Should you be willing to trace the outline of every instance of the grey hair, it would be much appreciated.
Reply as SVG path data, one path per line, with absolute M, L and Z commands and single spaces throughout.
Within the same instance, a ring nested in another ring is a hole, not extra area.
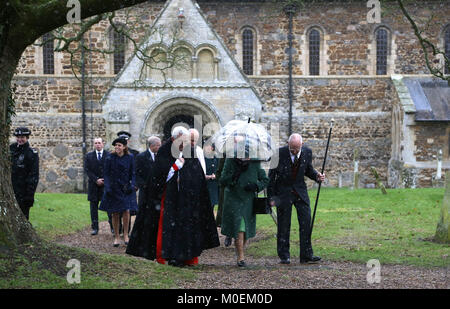
M 301 143 L 302 142 L 303 142 L 302 140 L 302 136 L 301 135 L 297 133 L 292 133 L 294 134 L 291 134 L 288 140 L 288 143 L 292 143 L 290 142 L 295 138 L 299 138 Z
M 172 131 L 172 136 L 173 138 L 177 138 L 180 134 L 185 135 L 189 135 L 189 131 L 184 127 L 182 126 L 179 126 L 175 127 Z
M 156 136 L 150 136 L 147 141 L 148 142 L 148 146 L 151 146 L 157 142 L 160 142 L 160 138 L 159 138 Z

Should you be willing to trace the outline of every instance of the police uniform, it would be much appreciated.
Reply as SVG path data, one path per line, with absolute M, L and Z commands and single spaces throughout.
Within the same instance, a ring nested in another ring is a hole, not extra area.
M 34 196 L 39 180 L 39 158 L 37 150 L 33 148 L 31 148 L 28 142 L 20 146 L 17 142 L 10 145 L 10 154 L 12 166 L 11 167 L 11 176 L 12 184 L 16 199 L 22 211 L 28 220 L 29 218 L 29 209 L 33 206 L 34 200 Z M 21 127 L 16 129 L 14 133 L 15 136 L 28 136 L 32 133 L 29 129 Z

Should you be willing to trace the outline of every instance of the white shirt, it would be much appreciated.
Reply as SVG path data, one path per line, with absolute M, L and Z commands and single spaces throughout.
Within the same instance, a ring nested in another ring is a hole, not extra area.
M 294 163 L 295 157 L 295 155 L 294 155 L 290 152 L 289 151 L 290 154 L 292 163 Z M 300 150 L 297 155 L 297 158 L 298 160 L 301 154 L 301 150 Z
M 151 156 L 153 161 L 155 161 L 155 153 L 153 153 L 149 148 L 148 150 Z
M 96 154 L 98 160 L 98 156 L 100 153 L 102 159 L 103 157 L 103 148 L 101 151 L 97 151 L 96 149 Z

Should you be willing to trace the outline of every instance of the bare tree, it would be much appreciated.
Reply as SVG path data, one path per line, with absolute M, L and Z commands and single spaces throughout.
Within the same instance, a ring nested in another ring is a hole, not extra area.
M 446 81 L 450 87 L 450 75 L 445 73 L 450 71 L 450 60 L 448 56 L 444 50 L 438 47 L 436 43 L 433 43 L 427 31 L 429 29 L 429 25 L 433 22 L 433 15 L 426 21 L 424 26 L 420 27 L 413 17 L 408 11 L 405 6 L 404 0 L 396 0 L 398 6 L 403 14 L 411 25 L 411 26 L 423 52 L 425 63 L 427 67 L 432 75 Z M 442 64 L 439 58 L 443 59 Z
M 40 0 L 1 0 L 0 5 L 0 141 L 0 251 L 10 250 L 24 243 L 37 242 L 39 238 L 29 223 L 22 214 L 15 200 L 11 184 L 9 150 L 8 146 L 11 121 L 11 117 L 14 113 L 13 89 L 11 87 L 11 82 L 22 54 L 26 48 L 43 35 L 67 24 L 67 13 L 69 9 L 66 1 Z M 132 6 L 149 0 L 79 0 L 81 7 L 81 18 L 84 19 Z M 84 29 L 79 29 L 82 36 Z M 94 22 L 98 16 L 89 21 Z

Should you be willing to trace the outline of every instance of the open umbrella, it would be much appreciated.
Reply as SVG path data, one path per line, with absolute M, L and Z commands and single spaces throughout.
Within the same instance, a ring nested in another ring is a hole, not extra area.
M 214 135 L 212 139 L 218 152 L 225 153 L 227 158 L 250 158 L 262 160 L 268 160 L 273 154 L 274 147 L 272 138 L 265 128 L 261 124 L 253 123 L 249 121 L 235 120 L 231 120 Z
M 271 136 L 263 126 L 259 124 L 250 122 L 250 118 L 248 121 L 236 120 L 231 120 L 214 135 L 212 139 L 218 152 L 225 154 L 227 158 L 251 158 L 265 161 L 269 160 L 274 153 L 275 146 Z M 277 223 L 277 217 L 275 212 L 271 210 L 270 214 L 276 225 Z

